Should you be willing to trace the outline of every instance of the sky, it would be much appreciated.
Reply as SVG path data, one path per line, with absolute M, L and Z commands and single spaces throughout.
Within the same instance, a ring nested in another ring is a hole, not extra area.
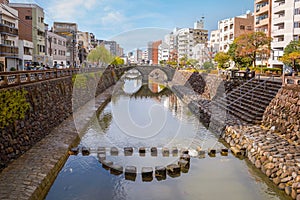
M 194 22 L 204 17 L 205 24 L 204 28 L 210 31 L 217 29 L 217 21 L 229 18 L 243 14 L 248 10 L 253 11 L 254 5 L 254 0 L 10 0 L 11 3 L 33 3 L 37 4 L 45 10 L 45 22 L 49 24 L 49 28 L 53 25 L 53 21 L 68 22 L 77 22 L 80 31 L 85 31 L 94 33 L 97 39 L 114 40 L 119 40 L 120 45 L 124 44 L 127 48 L 141 47 L 137 45 L 148 44 L 143 40 L 152 41 L 162 39 L 164 35 L 172 31 L 175 27 L 186 28 L 193 27 Z M 128 46 L 124 42 L 129 42 L 130 40 L 132 44 Z

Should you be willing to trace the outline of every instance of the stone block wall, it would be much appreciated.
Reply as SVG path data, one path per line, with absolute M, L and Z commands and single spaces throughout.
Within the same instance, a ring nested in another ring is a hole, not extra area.
M 19 120 L 12 124 L 0 129 L 0 171 L 7 166 L 9 162 L 17 158 L 29 149 L 53 130 L 57 126 L 72 114 L 73 110 L 83 105 L 92 98 L 98 95 L 107 88 L 113 85 L 126 69 L 121 68 L 115 71 L 109 70 L 103 72 L 97 82 L 88 79 L 87 85 L 89 86 L 89 81 L 96 85 L 96 87 L 83 87 L 83 89 L 79 90 L 82 98 L 78 101 L 74 103 L 73 96 L 73 82 L 72 77 L 66 77 L 19 86 L 10 89 L 18 90 L 25 89 L 28 93 L 26 98 L 30 105 L 30 109 L 27 112 L 24 120 Z M 92 88 L 91 91 L 87 89 Z
M 275 133 L 279 134 L 291 143 L 300 144 L 300 86 L 296 85 L 292 85 L 290 86 L 286 86 L 281 89 L 276 96 L 271 102 L 267 108 L 264 114 L 263 119 L 263 125 L 267 127 L 272 129 Z

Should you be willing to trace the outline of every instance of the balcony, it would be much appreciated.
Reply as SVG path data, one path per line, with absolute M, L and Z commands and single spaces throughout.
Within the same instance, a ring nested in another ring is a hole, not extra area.
M 265 26 L 269 24 L 269 18 L 267 18 L 257 21 L 256 22 L 256 27 Z
M 269 5 L 264 5 L 266 6 L 260 7 L 260 8 L 256 10 L 256 15 L 260 15 L 264 13 L 267 13 L 269 10 Z
M 264 2 L 268 2 L 268 0 L 255 0 L 255 4 L 263 3 Z
M 14 56 L 12 57 L 18 56 L 18 47 L 14 46 L 9 46 L 0 44 L 0 56 L 6 56 L 4 57 Z
M 0 33 L 3 34 L 8 34 L 16 36 L 18 36 L 18 29 L 3 25 L 4 24 L 0 24 Z

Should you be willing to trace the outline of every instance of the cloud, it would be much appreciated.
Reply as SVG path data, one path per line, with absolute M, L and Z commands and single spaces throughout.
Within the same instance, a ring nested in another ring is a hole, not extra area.
M 106 15 L 101 18 L 101 21 L 103 25 L 116 24 L 122 23 L 122 22 L 126 21 L 125 16 L 123 15 L 118 11 L 109 11 Z
M 67 0 L 55 0 L 47 9 L 52 18 L 56 20 L 71 20 L 78 19 L 78 18 L 86 16 L 89 12 L 90 11 L 96 8 L 99 3 L 101 3 L 101 1 L 93 0 L 71 0 L 73 1 Z

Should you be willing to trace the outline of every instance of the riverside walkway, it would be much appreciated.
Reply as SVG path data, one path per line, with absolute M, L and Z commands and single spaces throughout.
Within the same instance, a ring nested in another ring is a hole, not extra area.
M 112 86 L 95 99 L 95 104 L 89 103 L 83 107 L 57 127 L 53 131 L 24 154 L 16 160 L 9 164 L 0 174 L 0 200 L 42 199 L 44 198 L 60 170 L 68 157 L 68 152 L 71 147 L 76 145 L 79 141 L 78 130 L 80 131 L 84 129 L 87 123 L 95 113 L 95 108 L 102 107 L 111 96 Z M 74 121 L 74 115 L 80 116 L 80 118 L 76 117 L 76 127 Z

